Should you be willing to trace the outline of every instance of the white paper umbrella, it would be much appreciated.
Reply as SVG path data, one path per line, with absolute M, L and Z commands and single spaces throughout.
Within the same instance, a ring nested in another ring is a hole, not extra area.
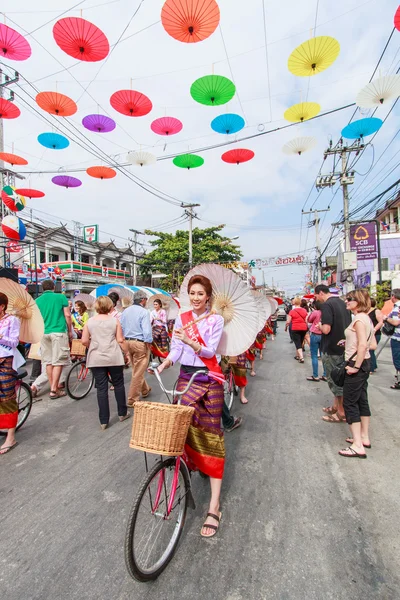
M 150 153 L 142 151 L 137 152 L 131 152 L 127 155 L 127 159 L 132 165 L 144 167 L 142 166 L 148 166 L 156 163 L 157 157 Z
M 282 149 L 285 154 L 292 155 L 296 155 L 294 154 L 300 155 L 316 146 L 317 142 L 317 139 L 313 137 L 298 137 L 293 139 L 284 145 Z
M 75 302 L 79 301 L 83 302 L 86 306 L 88 310 L 92 310 L 94 306 L 96 299 L 90 294 L 82 293 L 78 293 L 73 299 L 73 304 L 75 308 Z
M 209 278 L 213 286 L 212 309 L 223 317 L 225 324 L 221 340 L 217 350 L 219 354 L 236 356 L 246 351 L 254 341 L 259 330 L 259 313 L 257 304 L 248 287 L 234 272 L 219 265 L 211 264 L 203 264 L 195 267 L 189 271 L 182 284 L 179 297 L 181 305 L 181 313 L 190 309 L 190 302 L 187 288 L 189 280 L 193 275 L 200 274 Z
M 153 304 L 155 300 L 160 300 L 162 304 L 163 309 L 165 309 L 167 314 L 167 318 L 168 320 L 177 318 L 179 312 L 179 308 L 177 304 L 173 299 L 173 298 L 160 293 L 161 294 L 156 294 L 151 296 L 148 300 L 146 306 L 151 312 L 154 308 L 154 304 Z
M 276 300 L 274 298 L 267 296 L 266 298 L 269 303 L 270 303 L 271 307 L 271 314 L 274 314 L 278 308 L 278 304 Z
M 400 75 L 387 75 L 379 78 L 366 85 L 359 93 L 357 96 L 356 101 L 357 106 L 364 108 L 372 108 L 396 99 L 400 96 Z
M 0 278 L 0 289 L 8 298 L 8 307 L 6 312 L 20 319 L 20 341 L 35 343 L 40 342 L 44 334 L 44 321 L 37 305 L 32 298 L 21 285 L 7 278 Z
M 256 290 L 252 290 L 251 292 L 256 301 L 258 307 L 259 313 L 259 331 L 261 331 L 265 325 L 266 320 L 268 319 L 271 314 L 271 306 L 270 304 L 262 292 Z
M 133 301 L 134 296 L 134 292 L 128 288 L 123 287 L 119 287 L 115 286 L 117 287 L 110 288 L 107 293 L 108 296 L 111 292 L 113 292 L 117 293 L 121 301 L 125 298 Z

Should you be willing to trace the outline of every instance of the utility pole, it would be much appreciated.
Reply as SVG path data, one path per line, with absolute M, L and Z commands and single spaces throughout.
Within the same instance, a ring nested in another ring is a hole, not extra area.
M 356 156 L 364 150 L 368 144 L 364 143 L 363 137 L 361 137 L 349 145 L 345 145 L 342 137 L 334 147 L 331 142 L 329 147 L 324 153 L 324 160 L 329 156 L 339 156 L 341 160 L 341 171 L 337 172 L 334 170 L 327 175 L 318 175 L 316 182 L 316 186 L 317 190 L 327 187 L 333 187 L 338 180 L 342 188 L 343 200 L 343 214 L 345 253 L 350 252 L 350 233 L 349 210 L 349 206 L 348 185 L 354 184 L 355 176 L 355 170 L 348 170 L 348 164 L 351 154 L 355 153 Z M 350 291 L 354 286 L 352 274 L 349 275 L 347 283 L 347 291 Z
M 200 204 L 186 204 L 185 203 L 184 208 L 189 210 L 185 210 L 185 214 L 189 217 L 189 268 L 191 269 L 193 265 L 193 241 L 192 222 L 194 217 L 196 216 L 194 212 L 193 213 L 193 208 L 196 207 L 200 206 Z
M 134 245 L 134 264 L 133 281 L 133 285 L 136 286 L 137 280 L 137 251 L 138 239 L 138 235 L 144 235 L 144 233 L 140 231 L 132 229 L 129 229 L 134 235 L 133 241 Z
M 315 219 L 309 223 L 309 227 L 315 226 L 316 242 L 316 274 L 317 284 L 321 283 L 322 279 L 321 270 L 321 253 L 319 233 L 319 223 L 320 221 L 318 215 L 319 213 L 328 212 L 330 211 L 330 206 L 326 209 L 322 209 L 318 210 L 316 209 L 309 211 L 305 212 L 303 209 L 302 215 L 306 215 L 313 214 Z

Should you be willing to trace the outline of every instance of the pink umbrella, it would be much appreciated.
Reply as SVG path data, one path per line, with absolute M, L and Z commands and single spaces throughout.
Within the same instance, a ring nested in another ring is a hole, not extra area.
M 151 127 L 152 131 L 159 135 L 171 135 L 179 133 L 182 129 L 183 125 L 181 121 L 173 117 L 163 117 L 155 120 L 151 123 Z
M 28 59 L 31 55 L 31 47 L 27 40 L 19 33 L 10 27 L 4 24 L 0 24 L 0 53 L 2 56 L 11 60 L 22 61 Z

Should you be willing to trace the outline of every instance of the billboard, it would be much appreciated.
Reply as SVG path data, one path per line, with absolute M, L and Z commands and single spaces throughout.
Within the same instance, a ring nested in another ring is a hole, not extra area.
M 357 260 L 363 260 L 376 259 L 378 256 L 377 249 L 376 226 L 375 222 L 370 222 L 357 225 L 352 225 L 350 228 L 350 249 L 357 252 Z

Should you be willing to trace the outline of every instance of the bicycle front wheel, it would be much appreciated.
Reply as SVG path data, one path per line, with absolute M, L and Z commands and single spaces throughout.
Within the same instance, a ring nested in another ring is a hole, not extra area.
M 32 393 L 29 385 L 22 381 L 18 381 L 16 385 L 16 393 L 18 405 L 18 417 L 16 429 L 17 431 L 24 424 L 28 417 L 30 413 L 32 406 Z M 0 435 L 7 435 L 8 430 L 0 430 Z
M 68 395 L 75 400 L 80 400 L 88 395 L 93 386 L 94 380 L 94 374 L 86 366 L 86 362 L 77 362 L 72 367 L 67 375 L 66 384 L 66 390 Z
M 234 387 L 233 378 L 230 374 L 229 379 L 225 380 L 224 387 L 224 401 L 229 410 L 232 408 L 234 397 Z
M 156 579 L 168 565 L 175 552 L 184 527 L 188 503 L 188 495 L 190 488 L 189 476 L 185 467 L 181 463 L 174 497 L 173 493 L 173 484 L 177 458 L 172 457 L 162 461 L 157 462 L 143 481 L 133 505 L 129 516 L 125 540 L 125 560 L 128 571 L 131 577 L 143 582 Z M 172 499 L 172 505 L 169 515 L 167 510 Z

